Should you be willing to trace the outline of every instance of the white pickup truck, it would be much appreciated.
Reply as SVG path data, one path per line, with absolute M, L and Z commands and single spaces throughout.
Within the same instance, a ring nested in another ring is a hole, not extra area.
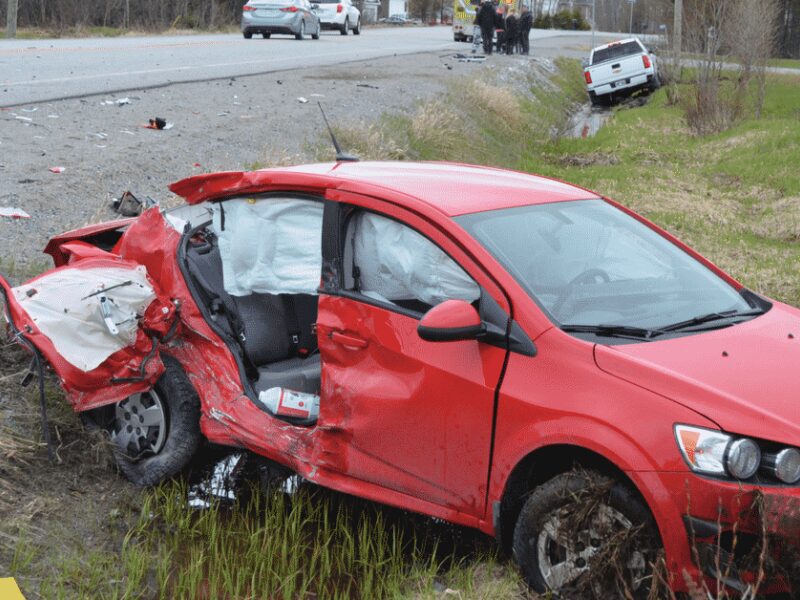
M 615 97 L 627 95 L 641 89 L 655 90 L 660 86 L 656 58 L 642 43 L 638 38 L 629 38 L 594 48 L 591 52 L 588 60 L 584 65 L 584 75 L 590 99 L 593 105 L 610 105 Z

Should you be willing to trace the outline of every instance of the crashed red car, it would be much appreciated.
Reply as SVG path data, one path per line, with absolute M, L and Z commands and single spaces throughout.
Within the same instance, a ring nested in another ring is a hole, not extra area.
M 746 555 L 763 540 L 777 541 L 759 555 L 778 566 L 796 551 L 800 489 L 800 427 L 796 397 L 800 311 L 753 293 L 658 227 L 610 200 L 566 183 L 515 172 L 453 164 L 341 163 L 195 176 L 170 186 L 187 203 L 173 210 L 148 209 L 139 217 L 61 234 L 46 246 L 57 268 L 15 288 L 3 281 L 6 316 L 18 340 L 47 359 L 76 411 L 86 412 L 111 433 L 121 471 L 137 484 L 152 485 L 186 467 L 202 439 L 251 451 L 323 486 L 480 529 L 512 551 L 526 579 L 535 590 L 568 592 L 609 563 L 609 544 L 626 532 L 637 534 L 624 548 L 613 585 L 644 598 L 651 586 L 652 564 L 662 549 L 671 588 L 684 592 L 687 578 L 742 591 L 752 584 L 786 593 L 796 573 L 776 567 L 760 577 Z M 287 413 L 274 408 L 284 392 L 305 394 Z M 586 493 L 583 518 L 573 519 L 569 503 Z

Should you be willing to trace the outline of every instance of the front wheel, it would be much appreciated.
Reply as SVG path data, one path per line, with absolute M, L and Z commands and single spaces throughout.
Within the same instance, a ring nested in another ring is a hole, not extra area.
M 321 23 L 318 22 L 316 32 L 312 34 L 311 35 L 312 39 L 314 40 L 318 40 L 320 39 L 321 27 Z
M 355 35 L 359 35 L 361 31 L 361 24 L 360 17 L 357 22 L 355 27 L 353 29 L 353 34 Z
M 346 17 L 345 21 L 340 30 L 341 35 L 347 35 L 349 28 L 350 28 L 349 19 L 350 18 Z
M 243 32 L 243 37 L 246 39 L 252 39 L 253 35 L 253 33 L 248 31 L 244 31 L 246 32 Z
M 151 486 L 182 471 L 193 457 L 203 438 L 199 428 L 200 410 L 200 401 L 188 378 L 179 363 L 171 357 L 163 356 L 165 371 L 151 390 L 130 396 L 107 409 L 104 425 L 110 436 L 116 463 L 125 477 L 138 486 Z
M 653 569 L 661 548 L 657 527 L 647 507 L 631 489 L 621 483 L 594 471 L 574 471 L 559 475 L 535 489 L 523 506 L 514 531 L 513 546 L 514 557 L 527 583 L 536 591 L 543 594 L 552 593 L 561 598 L 606 598 L 623 597 L 641 600 L 648 598 L 653 582 Z

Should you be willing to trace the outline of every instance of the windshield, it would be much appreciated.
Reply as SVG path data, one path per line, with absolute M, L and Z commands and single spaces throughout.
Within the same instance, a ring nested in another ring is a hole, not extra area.
M 634 41 L 624 43 L 611 45 L 603 49 L 595 50 L 592 59 L 592 64 L 594 65 L 614 59 L 618 59 L 630 55 L 641 54 L 644 52 L 640 45 Z
M 457 217 L 456 221 L 485 246 L 558 325 L 577 324 L 582 326 L 619 325 L 654 330 L 713 313 L 753 309 L 739 292 L 706 267 L 650 228 L 601 199 L 552 203 L 483 212 Z

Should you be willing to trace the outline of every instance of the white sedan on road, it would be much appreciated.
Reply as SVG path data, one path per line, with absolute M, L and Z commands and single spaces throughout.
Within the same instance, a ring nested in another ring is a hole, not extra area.
M 361 31 L 361 18 L 360 11 L 352 4 L 351 0 L 312 0 L 312 6 L 321 23 L 322 29 L 334 29 L 339 30 L 342 35 L 346 35 L 350 29 L 354 35 L 359 35 Z

